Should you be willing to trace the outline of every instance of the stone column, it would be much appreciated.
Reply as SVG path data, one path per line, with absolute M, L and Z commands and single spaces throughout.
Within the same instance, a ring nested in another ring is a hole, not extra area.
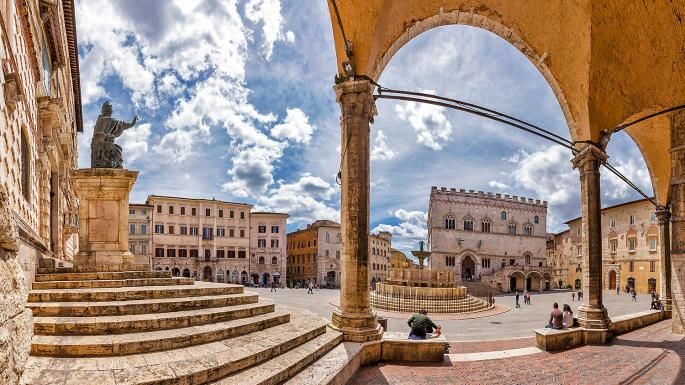
M 659 224 L 660 238 L 660 280 L 661 284 L 660 293 L 660 298 L 664 306 L 664 309 L 667 317 L 671 317 L 672 308 L 671 277 L 671 256 L 670 233 L 670 220 L 671 216 L 669 211 L 667 208 L 658 210 L 656 212 Z
M 581 194 L 582 228 L 583 284 L 583 303 L 578 310 L 578 318 L 580 326 L 592 332 L 585 333 L 585 343 L 605 343 L 609 338 L 609 327 L 610 321 L 602 300 L 602 249 L 601 226 L 600 179 L 599 167 L 608 157 L 604 151 L 593 145 L 588 145 L 576 156 L 572 160 L 573 167 L 578 169 L 580 173 Z
M 367 80 L 342 82 L 334 87 L 341 110 L 341 157 L 341 227 L 342 239 L 340 307 L 333 312 L 331 327 L 342 332 L 345 341 L 364 342 L 381 339 L 382 330 L 370 306 L 368 280 L 368 244 L 370 193 L 370 130 L 369 125 L 376 112 L 374 100 L 372 96 L 373 87 Z
M 671 269 L 672 277 L 671 281 L 672 297 L 672 332 L 678 334 L 685 334 L 685 112 L 679 111 L 672 114 L 671 119 L 671 174 L 670 189 L 671 215 Z

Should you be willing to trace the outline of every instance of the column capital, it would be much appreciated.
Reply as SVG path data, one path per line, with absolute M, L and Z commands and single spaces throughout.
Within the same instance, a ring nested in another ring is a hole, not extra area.
M 354 116 L 366 119 L 370 122 L 373 122 L 373 116 L 377 115 L 376 105 L 373 96 L 374 86 L 367 80 L 349 80 L 336 84 L 334 88 L 336 95 L 336 101 L 340 104 L 343 119 L 350 116 Z
M 578 168 L 581 172 L 586 171 L 590 171 L 596 167 L 592 165 L 596 162 L 605 162 L 608 158 L 606 152 L 597 146 L 592 144 L 589 144 L 581 150 L 571 161 L 573 168 Z
M 658 222 L 660 225 L 664 225 L 669 223 L 671 218 L 671 214 L 670 210 L 666 207 L 659 207 L 655 212 Z

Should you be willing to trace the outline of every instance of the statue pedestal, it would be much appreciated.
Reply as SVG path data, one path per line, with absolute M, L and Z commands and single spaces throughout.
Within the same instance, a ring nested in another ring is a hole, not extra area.
M 138 175 L 138 171 L 130 171 L 125 169 L 107 168 L 91 168 L 75 170 L 72 178 L 79 203 L 79 251 L 74 260 L 74 266 L 116 266 L 149 263 L 149 261 L 135 261 L 133 254 L 129 253 L 128 238 L 128 214 L 129 194 Z

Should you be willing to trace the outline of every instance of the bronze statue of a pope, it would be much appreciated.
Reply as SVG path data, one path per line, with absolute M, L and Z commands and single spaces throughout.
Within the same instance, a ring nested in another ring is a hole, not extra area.
M 114 139 L 120 136 L 125 130 L 134 126 L 138 119 L 137 114 L 130 123 L 122 121 L 112 118 L 112 106 L 107 100 L 102 106 L 101 113 L 98 117 L 95 124 L 91 145 L 91 168 L 122 168 L 123 164 L 122 147 L 114 143 Z

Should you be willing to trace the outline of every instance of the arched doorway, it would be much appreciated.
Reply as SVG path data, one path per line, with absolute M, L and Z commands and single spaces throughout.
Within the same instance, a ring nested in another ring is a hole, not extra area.
M 523 291 L 525 287 L 526 283 L 526 276 L 520 271 L 514 271 L 509 276 L 509 292 L 519 291 Z
M 172 270 L 172 276 L 174 277 L 178 277 L 180 274 L 180 269 L 176 267 L 175 266 Z
M 203 270 L 203 273 L 202 280 L 208 282 L 213 282 L 212 269 L 210 266 L 206 266 Z
M 251 278 L 251 283 L 254 285 L 259 285 L 259 275 L 256 273 L 252 273 Z
M 582 283 L 581 279 L 576 279 L 575 282 L 575 286 L 574 284 L 575 289 L 580 289 L 582 285 Z
M 336 273 L 335 271 L 328 271 L 326 275 L 326 279 L 327 285 L 330 289 L 331 288 L 335 287 Z
M 649 278 L 648 281 L 648 292 L 651 293 L 655 291 L 656 291 L 656 282 L 657 282 L 655 278 Z
M 270 274 L 265 272 L 262 276 L 262 281 L 264 285 L 268 285 L 270 282 Z
M 231 272 L 231 282 L 236 283 L 240 282 L 239 281 L 239 275 L 240 275 L 238 271 L 236 270 L 235 270 Z
M 182 276 L 188 278 L 190 278 L 191 274 L 189 268 L 188 270 L 187 268 L 183 270 Z
M 616 279 L 617 275 L 615 270 L 611 270 L 609 273 L 608 283 L 609 285 L 609 290 L 615 290 L 616 288 Z
M 466 255 L 461 262 L 461 274 L 463 280 L 471 280 L 475 275 L 475 262 L 472 256 Z
M 224 283 L 225 277 L 224 272 L 222 269 L 218 269 L 217 272 L 216 276 L 217 282 Z
M 627 286 L 629 290 L 634 290 L 635 288 L 635 278 L 631 277 L 630 276 L 627 280 Z
M 241 284 L 243 284 L 244 285 L 248 283 L 248 273 L 246 271 L 242 271 L 241 276 L 240 274 Z

